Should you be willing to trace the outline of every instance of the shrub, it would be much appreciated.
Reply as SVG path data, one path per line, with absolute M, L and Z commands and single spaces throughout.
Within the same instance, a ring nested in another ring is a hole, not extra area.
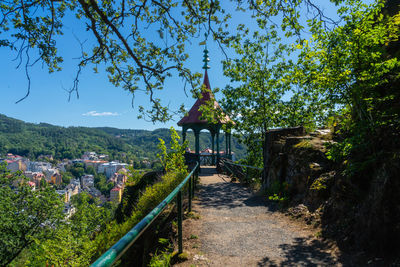
M 118 224 L 114 221 L 106 226 L 108 227 L 99 234 L 93 242 L 93 246 L 97 247 L 97 253 L 94 257 L 94 260 L 115 243 L 142 219 L 174 190 L 179 183 L 181 183 L 188 173 L 184 158 L 185 144 L 181 145 L 179 143 L 179 137 L 174 129 L 171 126 L 171 149 L 168 153 L 164 142 L 161 138 L 159 147 L 162 151 L 160 157 L 167 172 L 159 183 L 147 186 L 143 193 L 139 198 L 136 206 L 133 211 L 131 216 L 127 220 L 121 224 Z M 158 266 L 156 259 L 153 266 Z
M 275 201 L 281 203 L 279 204 L 284 205 L 288 202 L 289 198 L 290 185 L 286 182 L 282 183 L 278 181 L 274 181 L 269 188 L 266 189 L 266 193 L 269 200 Z

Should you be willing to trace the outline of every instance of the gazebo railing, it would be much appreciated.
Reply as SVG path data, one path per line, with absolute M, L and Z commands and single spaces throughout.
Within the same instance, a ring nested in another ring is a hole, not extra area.
M 178 212 L 177 216 L 178 226 L 178 252 L 183 253 L 182 230 L 182 222 L 183 218 L 182 211 L 182 189 L 189 181 L 188 192 L 188 210 L 191 211 L 192 198 L 194 197 L 195 181 L 195 176 L 197 176 L 197 171 L 200 165 L 199 165 L 198 161 L 194 168 L 178 186 L 160 203 L 137 224 L 108 250 L 91 265 L 93 267 L 99 267 L 110 266 L 120 258 L 134 243 L 139 237 L 154 221 L 174 198 L 177 197 L 177 206 Z
M 208 155 L 200 154 L 199 159 L 200 157 L 200 165 L 205 166 L 213 166 L 215 165 L 216 155 L 211 155 L 213 154 Z

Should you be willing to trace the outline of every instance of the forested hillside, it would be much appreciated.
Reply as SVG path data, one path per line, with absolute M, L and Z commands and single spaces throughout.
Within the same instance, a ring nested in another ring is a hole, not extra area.
M 38 124 L 28 123 L 0 114 L 0 154 L 13 153 L 35 159 L 40 155 L 53 155 L 54 158 L 60 160 L 66 158 L 79 158 L 86 151 L 93 151 L 100 153 L 108 154 L 111 159 L 116 159 L 127 162 L 134 161 L 146 157 L 150 159 L 155 159 L 158 152 L 159 137 L 163 139 L 169 144 L 170 140 L 169 129 L 157 129 L 153 131 L 110 128 L 68 127 L 68 128 L 42 123 Z M 200 135 L 200 141 L 201 149 L 211 147 L 211 139 L 209 133 L 205 132 Z M 232 147 L 238 158 L 242 158 L 245 153 L 245 149 L 243 145 L 238 144 L 237 140 L 233 139 Z M 189 133 L 187 136 L 191 149 L 194 149 L 194 135 Z M 220 146 L 223 151 L 225 140 L 221 137 Z

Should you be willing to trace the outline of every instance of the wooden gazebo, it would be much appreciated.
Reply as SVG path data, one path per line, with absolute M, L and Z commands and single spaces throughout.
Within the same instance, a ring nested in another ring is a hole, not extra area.
M 204 64 L 203 68 L 205 71 L 203 85 L 200 96 L 186 115 L 177 124 L 182 127 L 182 133 L 183 141 L 186 141 L 186 133 L 188 129 L 193 130 L 195 137 L 195 153 L 197 160 L 200 160 L 200 138 L 199 138 L 201 130 L 205 129 L 210 130 L 212 142 L 212 163 L 215 164 L 219 161 L 220 157 L 219 142 L 219 134 L 223 124 L 227 125 L 225 132 L 226 147 L 225 156 L 231 158 L 231 137 L 230 128 L 234 123 L 227 115 L 223 113 L 221 107 L 215 99 L 215 96 L 212 94 L 207 71 L 208 67 L 208 62 L 209 60 L 207 56 L 209 50 L 205 49 L 204 52 Z M 210 122 L 202 116 L 203 114 L 199 107 L 211 103 L 208 101 L 213 101 L 213 106 L 216 111 L 216 114 L 219 114 L 214 120 Z M 216 162 L 215 159 L 215 140 L 216 142 Z

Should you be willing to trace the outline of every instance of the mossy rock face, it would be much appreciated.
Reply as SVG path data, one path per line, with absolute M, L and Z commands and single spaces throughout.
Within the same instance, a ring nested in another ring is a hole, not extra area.
M 318 171 L 322 170 L 322 168 L 320 164 L 313 162 L 309 164 L 309 168 L 314 171 Z
M 303 140 L 294 145 L 293 144 L 293 148 L 297 148 L 310 149 L 313 147 L 310 141 L 311 140 L 306 139 L 304 140 Z
M 326 182 L 326 177 L 320 177 L 316 179 L 315 179 L 311 186 L 310 185 L 310 190 L 319 191 L 328 189 L 327 188 L 327 184 L 326 186 L 327 180 Z
M 309 200 L 312 205 L 316 207 L 329 197 L 330 193 L 336 173 L 332 170 L 331 172 L 323 174 L 313 181 L 312 182 L 310 181 L 311 185 L 310 185 L 308 194 L 309 196 Z
M 322 174 L 322 175 L 313 181 L 309 189 L 313 191 L 321 191 L 325 192 L 330 191 L 331 188 L 333 184 L 334 178 L 336 174 L 334 171 L 330 171 L 332 172 Z

